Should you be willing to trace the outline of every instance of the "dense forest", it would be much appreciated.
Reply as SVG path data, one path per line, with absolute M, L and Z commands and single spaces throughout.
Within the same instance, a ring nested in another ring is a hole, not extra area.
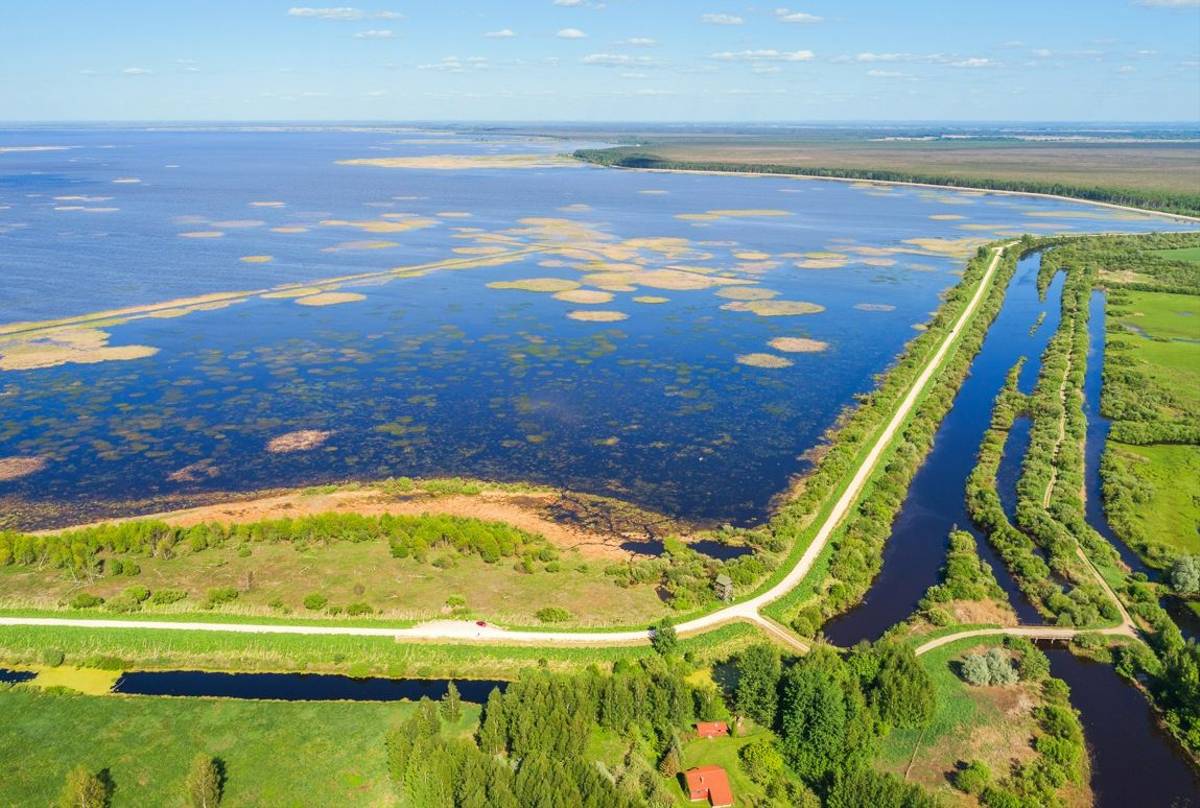
M 885 169 L 871 169 L 815 167 L 765 163 L 674 161 L 632 147 L 619 147 L 607 149 L 586 149 L 573 152 L 577 159 L 596 164 L 629 168 L 724 172 L 781 174 L 826 178 L 905 182 L 954 187 L 981 188 L 991 190 L 1047 194 L 1187 215 L 1200 215 L 1200 193 L 1184 193 L 1098 186 L 1085 186 L 1035 180 L 964 177 L 947 174 L 931 174 Z

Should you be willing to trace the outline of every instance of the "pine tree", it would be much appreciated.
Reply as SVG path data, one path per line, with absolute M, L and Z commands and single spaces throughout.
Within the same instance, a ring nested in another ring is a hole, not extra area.
M 189 805 L 193 808 L 214 808 L 220 803 L 222 787 L 220 773 L 216 760 L 210 756 L 200 752 L 193 760 L 185 782 Z
M 442 718 L 448 722 L 454 723 L 460 720 L 462 714 L 461 705 L 461 698 L 458 689 L 452 680 L 448 684 L 447 691 L 442 700 L 441 709 Z
M 79 765 L 69 772 L 59 799 L 59 808 L 106 808 L 108 801 L 108 790 L 103 780 L 97 774 L 90 772 L 84 765 Z
M 498 688 L 494 688 L 489 694 L 480 728 L 478 735 L 479 747 L 487 754 L 499 754 L 505 751 L 506 743 L 506 727 L 503 697 Z

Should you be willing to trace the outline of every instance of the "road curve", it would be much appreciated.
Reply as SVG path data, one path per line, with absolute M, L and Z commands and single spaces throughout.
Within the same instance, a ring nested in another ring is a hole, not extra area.
M 585 646 L 641 644 L 649 641 L 650 630 L 599 631 L 589 632 L 511 630 L 465 621 L 438 620 L 406 628 L 234 623 L 180 622 L 167 621 L 0 616 L 0 626 L 28 626 L 203 631 L 263 634 L 330 635 L 391 638 L 400 641 L 453 641 L 508 644 L 571 645 Z M 971 320 L 990 287 L 1003 254 L 1015 241 L 997 248 L 970 301 L 914 383 L 856 471 L 850 483 L 823 522 L 809 547 L 790 571 L 776 585 L 750 599 L 675 625 L 680 635 L 695 635 L 729 622 L 748 621 L 801 651 L 809 646 L 760 614 L 760 608 L 782 597 L 803 580 L 854 503 L 876 465 L 900 429 L 959 335 Z
M 1123 624 L 1119 626 L 1102 629 L 1079 629 L 1048 626 L 1025 626 L 988 628 L 967 630 L 946 635 L 927 641 L 915 649 L 915 654 L 919 656 L 942 646 L 965 639 L 980 637 L 1002 635 L 1027 637 L 1033 639 L 1056 640 L 1069 640 L 1081 634 L 1094 634 L 1135 638 L 1137 632 L 1129 625 Z

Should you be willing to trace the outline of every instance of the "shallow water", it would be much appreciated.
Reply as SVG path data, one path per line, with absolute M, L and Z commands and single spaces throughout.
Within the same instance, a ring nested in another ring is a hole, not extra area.
M 66 145 L 65 151 L 0 153 L 0 241 L 5 283 L 0 322 L 57 317 L 206 293 L 253 290 L 361 273 L 377 275 L 335 286 L 366 299 L 321 307 L 253 296 L 226 308 L 105 325 L 112 345 L 157 349 L 149 358 L 0 372 L 0 457 L 43 457 L 43 470 L 0 484 L 0 501 L 31 527 L 140 511 L 210 493 L 389 476 L 463 475 L 540 482 L 618 496 L 679 517 L 744 524 L 759 521 L 836 416 L 885 369 L 955 281 L 964 260 L 908 240 L 986 238 L 1017 229 L 1148 229 L 1172 224 L 1054 200 L 794 179 L 631 172 L 580 166 L 539 169 L 404 170 L 335 164 L 345 158 L 453 154 L 472 156 L 564 152 L 581 143 L 378 129 L 303 128 L 275 131 L 97 128 L 0 131 L 0 145 Z M 625 266 L 638 271 L 689 268 L 688 283 L 749 285 L 778 293 L 777 301 L 736 301 L 717 295 L 717 287 L 676 289 L 677 277 L 648 276 L 626 284 L 593 275 Z M 613 294 L 613 300 L 595 305 L 491 285 L 549 276 Z M 776 354 L 770 368 L 743 363 L 780 336 L 828 343 L 824 351 Z M 266 452 L 269 441 L 298 429 L 330 432 L 322 445 L 284 455 Z M 818 304 L 820 313 L 760 317 L 780 300 Z M 379 272 L 448 261 L 461 264 L 402 279 Z M 616 311 L 626 319 L 602 323 L 570 319 L 577 310 Z M 519 253 L 502 265 L 476 266 L 493 248 Z M 27 509 L 66 502 L 71 513 Z
M 11 684 L 15 684 L 27 681 L 35 677 L 35 673 L 27 671 L 17 671 L 6 669 L 0 669 L 0 683 Z
M 231 673 L 196 671 L 137 671 L 122 674 L 114 686 L 113 692 L 138 695 L 199 696 L 256 699 L 321 701 L 325 700 L 384 701 L 407 700 L 416 701 L 426 697 L 437 701 L 446 694 L 450 679 L 394 679 L 375 677 L 362 678 L 325 674 Z M 463 701 L 478 704 L 485 703 L 489 694 L 495 687 L 503 691 L 508 682 L 496 680 L 453 680 Z
M 1159 729 L 1145 697 L 1119 677 L 1111 666 L 1080 659 L 1063 648 L 1045 648 L 1051 664 L 1052 675 L 1067 682 L 1071 689 L 1070 702 L 1079 711 L 1092 762 L 1091 783 L 1097 808 L 1125 808 L 1129 806 L 1168 806 L 1182 808 L 1200 805 L 1200 777 L 1173 740 Z
M 965 483 L 975 465 L 978 448 L 989 425 L 993 403 L 1013 365 L 1024 355 L 1027 359 L 1017 383 L 1023 391 L 1035 382 L 1045 344 L 1058 326 L 1063 276 L 1055 277 L 1043 300 L 1036 289 L 1040 255 L 1021 258 L 1009 286 L 1002 308 L 993 322 L 967 377 L 935 435 L 932 449 L 913 480 L 884 549 L 882 569 L 860 604 L 827 622 L 822 631 L 834 643 L 848 647 L 863 639 L 873 640 L 912 611 L 927 589 L 938 581 L 948 545 L 948 533 L 956 527 L 974 534 L 981 559 L 989 563 L 1022 622 L 1040 622 L 1040 616 L 1022 595 L 1003 562 L 972 523 L 965 504 Z M 1045 312 L 1045 322 L 1031 334 L 1030 327 Z M 1002 467 L 1021 460 L 1006 453 Z

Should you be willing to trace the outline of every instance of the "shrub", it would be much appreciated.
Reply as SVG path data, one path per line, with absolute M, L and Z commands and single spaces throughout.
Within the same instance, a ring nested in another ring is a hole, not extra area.
M 564 622 L 571 619 L 572 616 L 570 612 L 564 608 L 555 606 L 544 607 L 536 612 L 536 616 L 541 622 L 550 623 Z
M 84 609 L 96 607 L 104 603 L 104 599 L 98 596 L 87 593 L 78 593 L 71 599 L 70 604 L 71 608 L 76 609 Z
M 55 648 L 48 648 L 43 650 L 41 657 L 43 664 L 52 667 L 57 667 L 64 663 L 65 657 L 64 653 L 61 649 Z
M 678 637 L 674 627 L 666 617 L 652 626 L 652 633 L 651 644 L 656 652 L 665 656 L 673 652 L 678 644 Z
M 981 761 L 975 760 L 954 773 L 953 780 L 953 785 L 960 790 L 973 795 L 980 796 L 989 783 L 991 778 L 990 769 Z
M 963 678 L 969 683 L 976 686 L 993 685 L 1007 685 L 1015 683 L 1018 677 L 1010 658 L 1004 651 L 998 648 L 993 648 L 982 654 L 970 654 L 965 657 L 962 664 L 962 670 Z
M 1170 581 L 1172 586 L 1179 594 L 1186 595 L 1200 594 L 1200 555 L 1191 555 L 1178 558 L 1173 565 L 1170 571 Z
M 146 601 L 150 596 L 150 590 L 143 586 L 131 586 L 124 589 L 122 595 L 138 603 Z
M 346 608 L 347 615 L 352 616 L 370 615 L 374 613 L 375 610 L 370 605 L 360 602 L 350 604 Z
M 123 566 L 123 570 L 122 574 L 125 576 L 130 577 L 136 576 L 140 574 L 141 570 L 139 565 L 131 561 L 126 560 Z
M 105 603 L 105 608 L 110 611 L 117 613 L 127 613 L 141 610 L 141 603 L 138 601 L 124 594 L 123 594 L 109 600 Z
M 306 596 L 303 600 L 303 604 L 305 608 L 311 611 L 315 611 L 323 609 L 328 604 L 328 599 L 324 596 L 318 593 L 313 593 Z
M 227 586 L 227 587 L 210 588 L 206 594 L 206 599 L 204 604 L 204 608 L 210 609 L 218 605 L 231 602 L 237 598 L 239 593 L 236 588 Z
M 187 594 L 184 590 L 166 588 L 154 591 L 150 597 L 151 604 L 164 605 L 177 602 L 185 598 Z

